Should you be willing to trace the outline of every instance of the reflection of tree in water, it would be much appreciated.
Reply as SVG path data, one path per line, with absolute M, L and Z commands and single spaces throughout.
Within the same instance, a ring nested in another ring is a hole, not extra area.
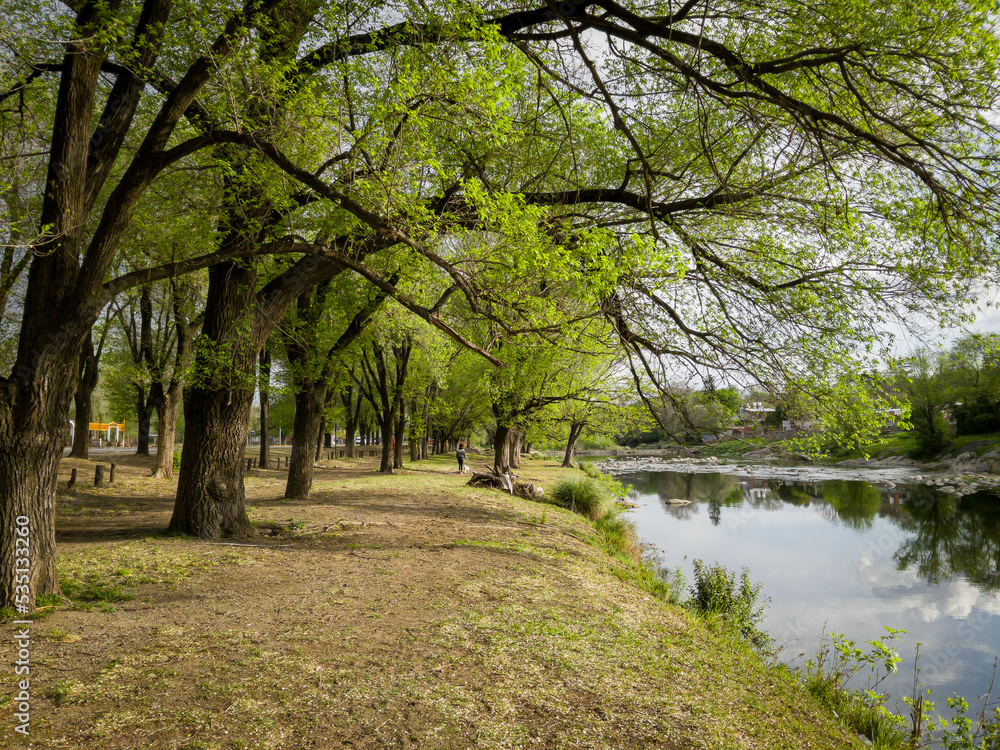
M 820 487 L 823 500 L 833 508 L 838 519 L 850 528 L 862 530 L 870 528 L 882 504 L 882 495 L 880 491 L 867 482 L 857 481 L 835 480 L 821 482 Z
M 985 591 L 1000 591 L 1000 498 L 993 494 L 981 493 L 958 499 L 922 485 L 909 486 L 899 491 L 902 501 L 898 508 L 878 488 L 862 481 L 784 482 L 719 474 L 698 474 L 671 472 L 643 472 L 628 476 L 628 481 L 642 494 L 657 495 L 664 501 L 674 498 L 692 500 L 692 506 L 664 506 L 677 519 L 687 519 L 696 515 L 699 501 L 707 501 L 709 518 L 713 525 L 719 525 L 724 507 L 740 507 L 745 502 L 757 509 L 775 510 L 788 505 L 805 506 L 814 505 L 821 516 L 859 530 L 871 529 L 875 517 L 880 514 L 914 536 L 902 543 L 894 557 L 900 569 L 913 567 L 929 583 L 939 583 L 959 574 Z
M 901 545 L 894 558 L 900 569 L 912 567 L 931 584 L 946 581 L 957 575 L 964 577 L 981 589 L 988 591 L 1000 590 L 1000 506 L 995 495 L 987 493 L 966 496 L 960 500 L 923 486 L 917 486 L 907 490 L 903 502 L 904 513 L 897 522 L 902 528 L 916 534 Z
M 778 496 L 784 503 L 800 506 L 807 506 L 818 498 L 815 495 L 811 494 L 801 487 L 792 482 L 786 481 L 781 483 L 777 490 Z

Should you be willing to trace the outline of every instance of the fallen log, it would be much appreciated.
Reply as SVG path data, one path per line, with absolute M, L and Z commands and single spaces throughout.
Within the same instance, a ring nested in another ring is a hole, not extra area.
M 475 472 L 467 483 L 469 486 L 486 487 L 502 490 L 510 494 L 531 500 L 541 500 L 544 494 L 543 488 L 532 483 L 516 481 L 517 476 L 509 472 L 500 473 L 494 468 L 487 472 Z

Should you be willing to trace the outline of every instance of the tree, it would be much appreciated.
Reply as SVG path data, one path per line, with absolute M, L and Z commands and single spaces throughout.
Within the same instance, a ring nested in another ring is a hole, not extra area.
M 99 337 L 96 348 L 93 339 L 93 329 L 88 332 L 81 347 L 79 358 L 79 379 L 74 397 L 75 405 L 75 426 L 70 456 L 78 458 L 89 459 L 89 445 L 90 439 L 89 424 L 92 420 L 92 399 L 99 380 L 99 366 L 109 330 L 109 322 L 106 318 L 99 331 Z
M 311 491 L 314 454 L 328 402 L 328 393 L 340 356 L 362 334 L 385 299 L 385 294 L 365 288 L 356 303 L 360 308 L 350 319 L 345 309 L 331 310 L 330 305 L 334 296 L 330 281 L 326 281 L 299 296 L 294 314 L 290 314 L 282 336 L 290 367 L 290 374 L 295 394 L 295 417 L 292 452 L 284 497 L 306 499 Z M 353 296 L 342 293 L 335 296 L 342 306 Z
M 896 363 L 894 385 L 907 400 L 910 406 L 912 423 L 916 432 L 918 454 L 922 456 L 933 456 L 941 452 L 950 441 L 951 431 L 943 413 L 946 406 L 951 400 L 949 381 L 942 376 L 941 365 L 943 358 L 941 353 L 923 346 L 909 356 L 901 359 Z
M 51 505 L 61 427 L 72 392 L 71 362 L 106 302 L 131 287 L 211 264 L 207 306 L 187 412 L 188 427 L 173 529 L 205 536 L 252 534 L 242 506 L 242 457 L 258 350 L 290 304 L 311 285 L 348 271 L 363 277 L 428 322 L 499 365 L 493 336 L 478 336 L 477 317 L 504 337 L 549 330 L 562 321 L 545 318 L 547 289 L 574 287 L 581 308 L 600 311 L 625 347 L 636 384 L 649 404 L 677 371 L 753 372 L 762 381 L 793 383 L 838 361 L 859 369 L 857 341 L 872 341 L 884 319 L 931 303 L 945 318 L 962 298 L 967 278 L 997 266 L 990 256 L 993 218 L 997 214 L 996 133 L 988 113 L 998 88 L 990 4 L 949 2 L 921 7 L 826 3 L 808 15 L 783 0 L 760 6 L 702 1 L 631 8 L 609 0 L 559 8 L 412 4 L 388 25 L 365 9 L 269 0 L 218 13 L 211 3 L 185 6 L 212 44 L 203 50 L 170 16 L 171 0 L 146 0 L 137 14 L 117 13 L 122 5 L 82 1 L 71 14 L 61 10 L 34 18 L 16 3 L 2 9 L 20 30 L 63 28 L 63 60 L 52 61 L 30 32 L 21 36 L 0 96 L 56 101 L 47 116 L 46 184 L 38 202 L 15 366 L 0 384 L 0 492 L 3 515 L 28 515 L 37 526 L 28 607 L 36 593 L 55 590 Z M 107 278 L 123 237 L 149 188 L 181 163 L 202 167 L 220 186 L 221 213 L 198 217 L 216 228 L 213 252 Z M 419 294 L 390 285 L 378 270 L 403 263 L 437 271 Z M 0 540 L 0 570 L 12 570 L 12 546 Z M 3 578 L 1 606 L 12 604 L 12 579 Z M 401 263 L 368 265 L 379 253 L 394 255 Z M 283 268 L 263 258 L 280 252 L 292 259 Z M 226 62 L 240 53 L 239 76 Z

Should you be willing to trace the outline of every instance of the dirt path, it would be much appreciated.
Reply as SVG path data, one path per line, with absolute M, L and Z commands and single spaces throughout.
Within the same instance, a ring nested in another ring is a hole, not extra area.
M 172 507 L 173 484 L 146 478 L 142 461 L 120 465 L 117 486 L 100 490 L 79 487 L 60 496 L 58 506 L 60 569 L 73 600 L 51 610 L 34 628 L 30 748 L 553 748 L 846 747 L 853 742 L 782 680 L 732 644 L 719 643 L 702 626 L 628 582 L 634 571 L 591 544 L 593 529 L 566 511 L 468 487 L 445 460 L 393 478 L 373 474 L 370 462 L 330 464 L 318 473 L 315 495 L 306 503 L 280 500 L 284 480 L 276 471 L 254 471 L 247 482 L 249 514 L 262 535 L 250 543 L 213 543 L 163 536 Z M 524 474 L 546 485 L 559 471 L 552 467 L 531 467 Z M 8 716 L 3 718 L 0 746 L 19 745 Z M 13 699 L 5 676 L 3 698 Z

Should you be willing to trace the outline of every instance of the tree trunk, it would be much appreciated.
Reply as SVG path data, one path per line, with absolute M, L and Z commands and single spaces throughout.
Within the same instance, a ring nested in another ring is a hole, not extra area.
M 137 447 L 135 455 L 140 456 L 149 456 L 149 435 L 152 411 L 145 389 L 142 385 L 136 383 L 137 394 L 136 403 L 138 420 L 137 423 Z
M 381 451 L 381 458 L 379 472 L 386 474 L 393 474 L 392 459 L 392 451 L 391 440 L 387 440 L 383 439 Z M 392 435 L 393 423 L 396 415 L 390 411 L 385 418 L 380 424 L 380 428 L 383 435 Z
M 561 466 L 567 468 L 572 467 L 573 456 L 577 442 L 583 430 L 583 425 L 575 422 L 571 422 L 570 426 L 568 438 L 564 456 Z
M 420 444 L 424 430 L 422 425 L 414 417 L 418 412 L 418 403 L 415 396 L 411 401 L 409 408 L 410 416 L 409 445 L 410 459 L 411 463 L 420 460 Z
M 494 466 L 499 474 L 508 473 L 511 467 L 510 454 L 510 438 L 511 428 L 498 423 L 494 435 Z
M 196 370 L 203 373 L 185 396 L 185 433 L 177 495 L 169 530 L 207 539 L 250 536 L 254 533 L 245 511 L 243 478 L 249 417 L 253 399 L 253 371 L 263 339 L 261 332 L 247 329 L 247 318 L 254 315 L 253 307 L 257 273 L 239 263 L 224 263 L 209 269 L 209 284 L 202 335 L 205 346 L 196 354 Z
M 70 456 L 76 458 L 89 459 L 89 423 L 91 419 L 91 403 L 92 391 L 88 389 L 81 382 L 74 397 L 75 407 L 75 424 L 73 440 Z
M 510 443 L 509 456 L 510 464 L 511 468 L 520 468 L 520 460 L 521 450 L 524 434 L 520 429 L 511 429 L 509 439 Z
M 92 395 L 97 385 L 99 377 L 99 352 L 95 352 L 93 344 L 92 332 L 88 332 L 81 347 L 79 362 L 79 380 L 74 398 L 75 404 L 75 426 L 73 443 L 70 454 L 71 457 L 89 459 L 89 426 L 92 416 Z
M 253 397 L 250 389 L 213 390 L 195 387 L 190 389 L 185 405 L 186 431 L 181 464 L 181 477 L 169 530 L 206 539 L 254 536 L 254 531 L 246 514 L 243 475 L 247 428 Z
M 174 479 L 173 461 L 176 439 L 176 424 L 182 400 L 183 385 L 179 378 L 175 377 L 164 395 L 161 405 L 157 408 L 158 426 L 158 434 L 156 460 L 153 476 L 162 479 Z
M 319 432 L 316 439 L 315 461 L 320 461 L 322 454 L 322 450 L 324 443 L 324 435 L 326 435 L 326 418 L 325 414 L 322 414 L 320 422 Z
M 259 357 L 259 390 L 260 412 L 260 442 L 259 465 L 265 469 L 269 467 L 269 443 L 270 421 L 269 396 L 271 360 L 271 352 L 266 346 L 261 351 Z
M 59 593 L 58 577 L 56 572 L 54 512 L 57 469 L 62 452 L 62 433 L 37 431 L 30 440 L 18 439 L 23 437 L 6 429 L 13 420 L 8 409 L 8 413 L 0 415 L 0 469 L 0 523 L 4 532 L 0 537 L 0 605 L 26 614 L 34 609 L 36 596 Z M 27 567 L 27 579 L 15 580 L 15 569 Z M 15 539 L 26 539 L 27 547 L 18 547 Z M 28 565 L 19 565 L 18 560 L 27 557 Z M 46 394 L 38 394 L 47 400 L 54 400 Z M 51 439 L 48 435 L 58 435 L 58 440 Z
M 34 611 L 37 596 L 59 593 L 55 551 L 55 492 L 59 462 L 62 456 L 69 404 L 73 393 L 79 345 L 70 345 L 44 359 L 34 360 L 35 371 L 19 370 L 8 380 L 0 379 L 0 529 L 0 608 L 10 608 L 22 615 Z M 27 567 L 27 579 L 16 580 L 15 569 Z M 16 539 L 24 537 L 27 533 L 27 546 L 19 546 Z M 27 556 L 28 566 L 17 562 Z
M 406 410 L 405 403 L 402 399 L 398 399 L 398 406 L 392 439 L 393 447 L 393 469 L 403 469 L 403 444 L 405 435 L 406 419 Z
M 355 443 L 357 424 L 352 421 L 345 421 L 345 458 L 355 458 Z
M 295 419 L 294 423 L 292 449 L 284 497 L 292 499 L 308 499 L 311 488 L 316 441 L 319 432 L 325 395 L 325 385 L 312 384 L 304 387 L 295 394 Z

